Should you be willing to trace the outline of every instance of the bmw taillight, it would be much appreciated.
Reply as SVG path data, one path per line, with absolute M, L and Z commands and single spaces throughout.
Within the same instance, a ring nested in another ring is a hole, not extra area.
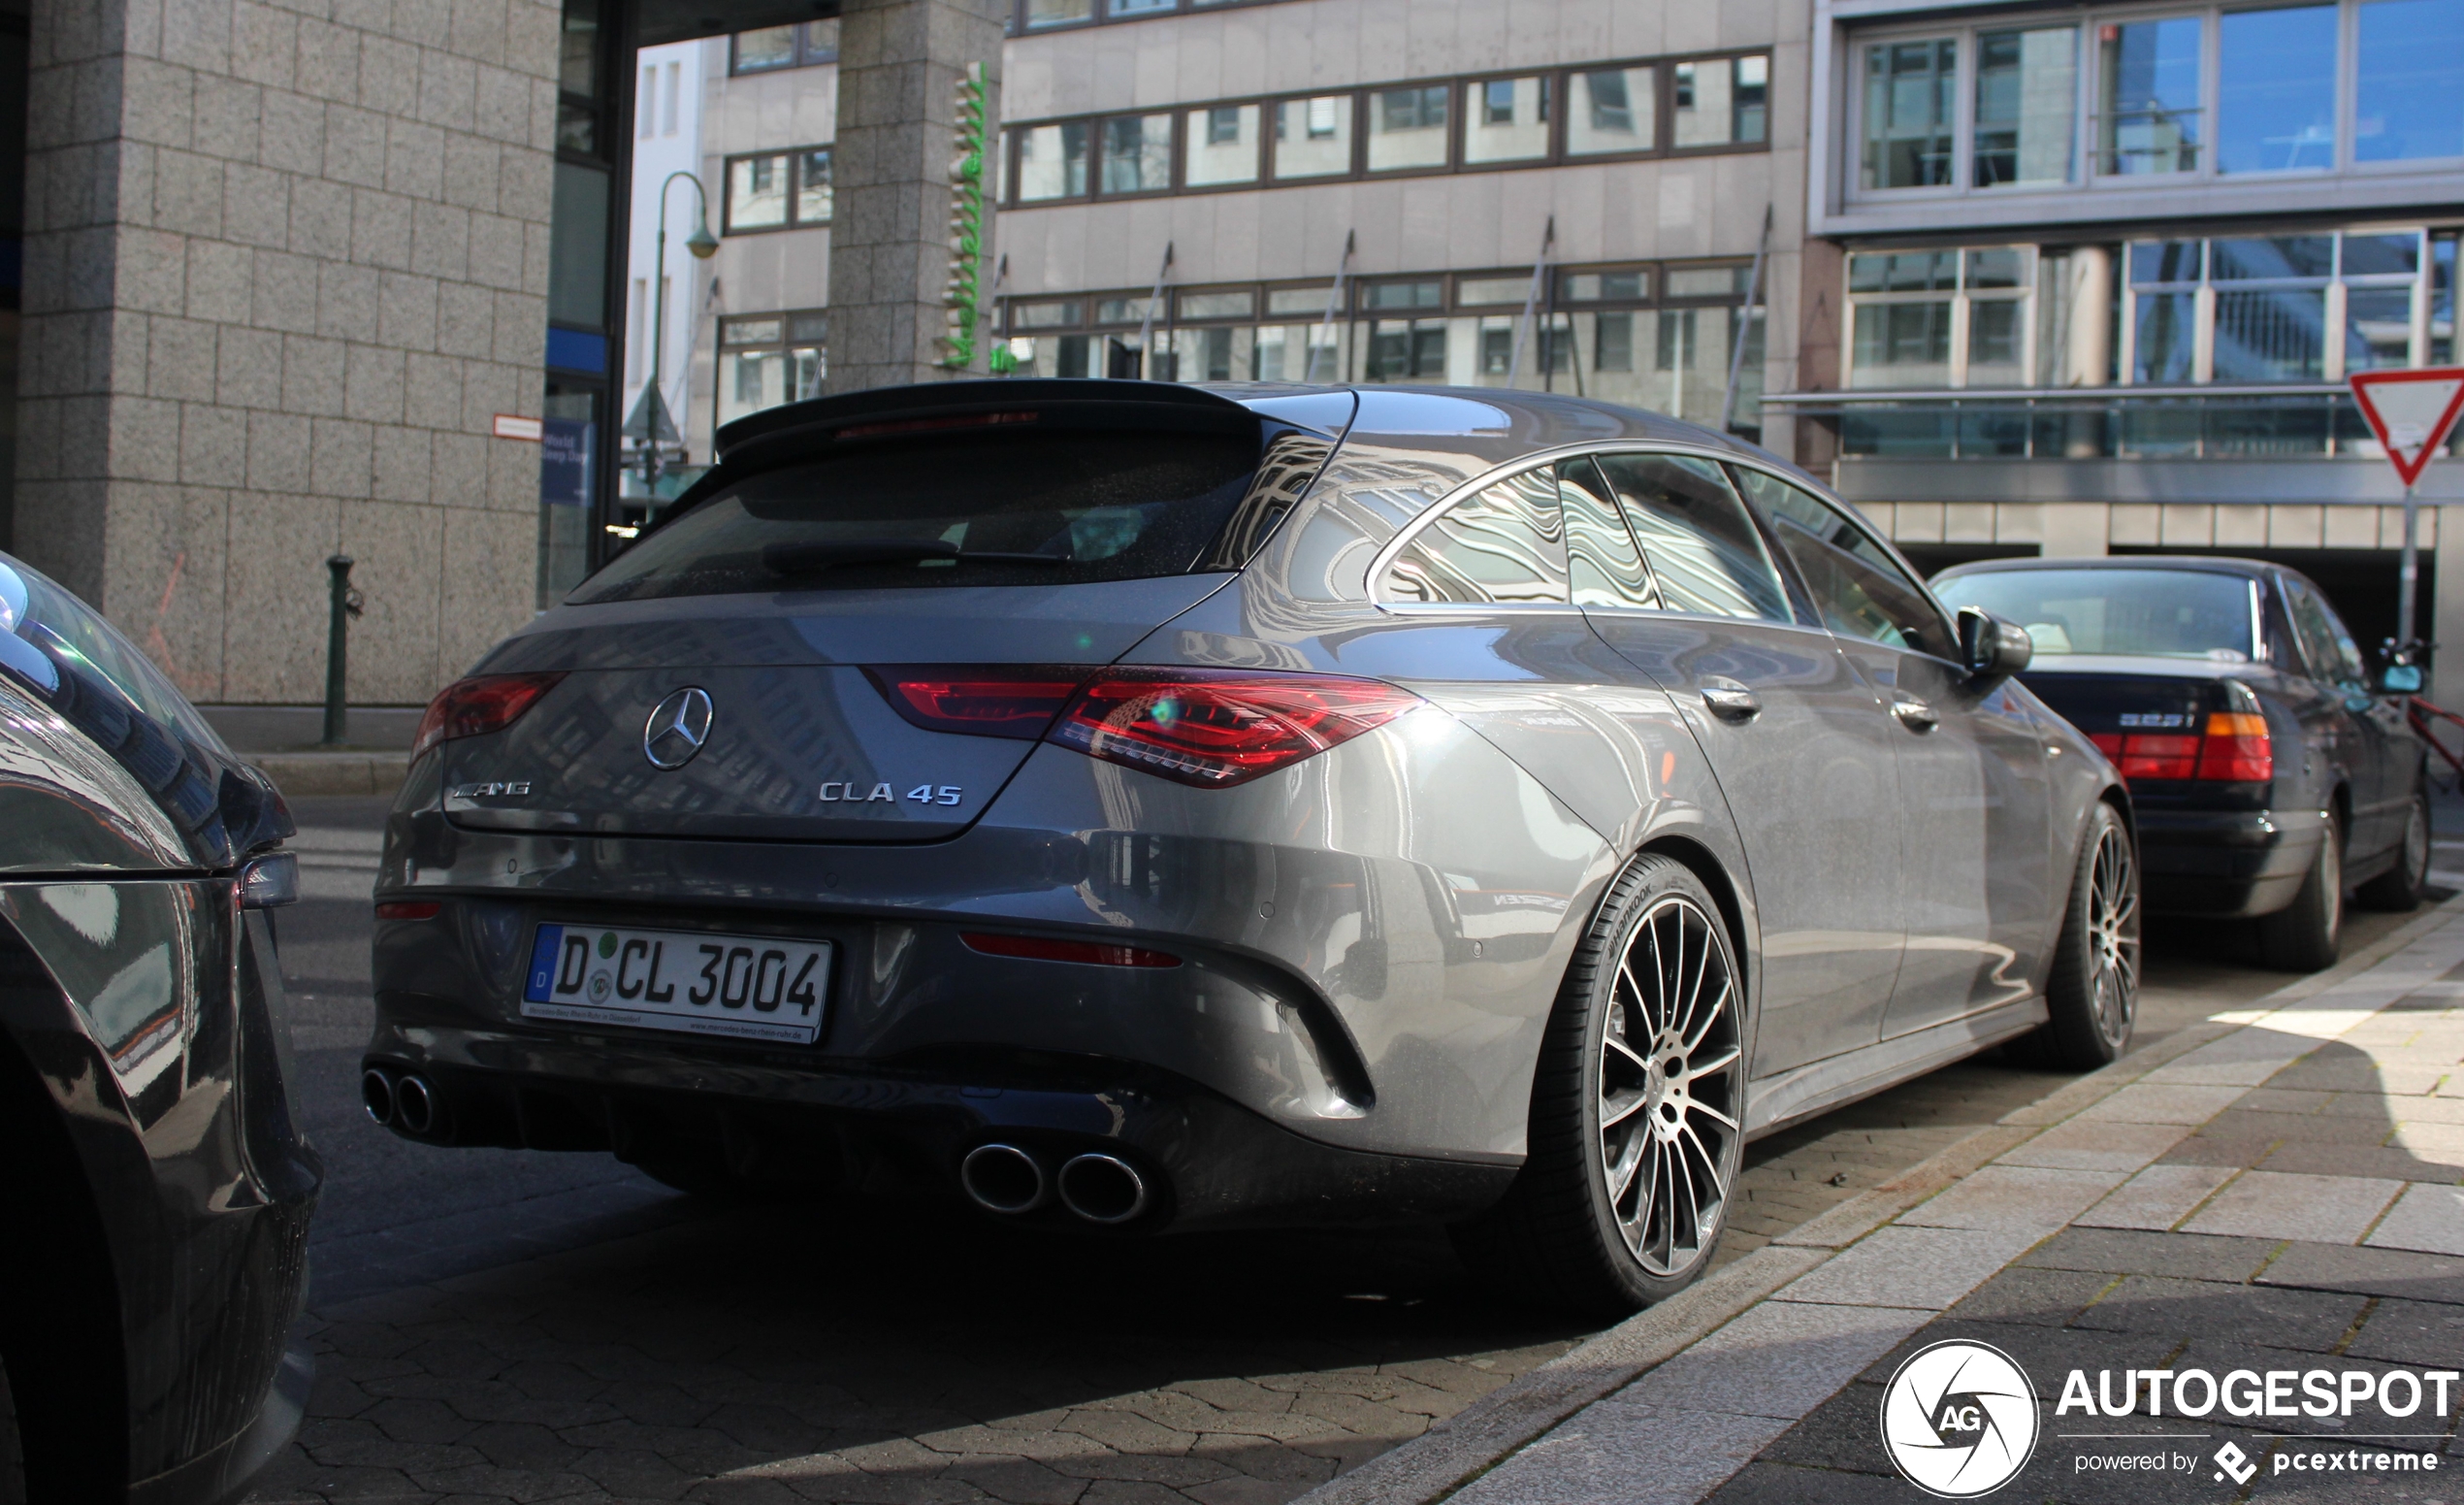
M 2209 714 L 2200 749 L 2197 777 L 2204 780 L 2257 782 L 2271 781 L 2274 773 L 2272 744 L 2264 716 L 2255 713 L 2220 711 Z
M 2273 779 L 2272 744 L 2264 717 L 2253 712 L 2210 712 L 2203 734 L 2094 734 L 2091 739 L 2116 766 L 2125 780 L 2187 780 L 2266 782 Z
M 913 724 L 935 731 L 1049 740 L 1100 759 L 1198 787 L 1228 788 L 1290 766 L 1382 725 L 1422 703 L 1418 696 L 1380 681 L 1325 675 L 1230 670 L 1139 669 L 1079 670 L 1021 667 L 962 669 L 875 669 L 866 671 L 893 708 Z
M 431 702 L 418 726 L 410 757 L 414 764 L 427 750 L 445 740 L 498 732 L 520 718 L 536 701 L 565 676 L 561 671 L 471 676 L 449 685 Z
M 1424 703 L 1418 696 L 1380 681 L 1330 676 L 1234 671 L 1166 670 L 1109 670 L 1083 687 L 1047 738 L 1098 758 L 1196 787 L 1228 788 L 1283 769 L 1364 734 Z

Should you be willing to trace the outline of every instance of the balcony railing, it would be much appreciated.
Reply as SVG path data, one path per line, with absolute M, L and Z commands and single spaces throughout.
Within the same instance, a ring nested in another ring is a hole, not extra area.
M 1764 405 L 1836 424 L 1842 458 L 1925 459 L 2182 459 L 2384 458 L 2346 388 L 2338 383 L 2298 385 L 1969 390 L 1801 392 L 1767 396 Z

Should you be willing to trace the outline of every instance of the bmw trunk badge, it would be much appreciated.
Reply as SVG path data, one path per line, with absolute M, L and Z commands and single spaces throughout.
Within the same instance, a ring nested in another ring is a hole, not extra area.
M 708 736 L 713 714 L 712 701 L 705 691 L 696 686 L 676 691 L 663 700 L 651 712 L 645 724 L 642 742 L 645 757 L 656 768 L 670 770 L 681 768 L 698 753 Z

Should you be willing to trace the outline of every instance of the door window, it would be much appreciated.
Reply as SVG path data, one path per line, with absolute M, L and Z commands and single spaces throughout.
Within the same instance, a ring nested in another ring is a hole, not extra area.
M 1605 482 L 1593 460 L 1587 457 L 1562 462 L 1556 469 L 1569 554 L 1572 600 L 1576 606 L 1656 608 L 1659 604 L 1648 570 Z
M 1792 620 L 1777 573 L 1744 507 L 1718 465 L 1690 457 L 1661 454 L 1608 454 L 1598 457 L 1601 471 L 1641 547 L 1661 608 L 1675 611 L 1783 622 Z
M 2367 675 L 2359 651 L 2346 627 L 2322 599 L 2303 581 L 2288 577 L 2279 577 L 2290 609 L 2294 628 L 2315 677 L 2352 688 L 2366 687 Z
M 1878 542 L 1829 503 L 1766 474 L 1741 468 L 1737 472 L 1747 491 L 1769 516 L 1784 550 L 1797 567 L 1825 624 L 1835 633 L 1921 652 L 1957 663 L 1957 644 L 1937 607 Z
M 1414 534 L 1390 564 L 1380 580 L 1379 599 L 1389 602 L 1439 605 L 1567 605 L 1570 599 L 1566 541 L 1553 470 L 1543 467 L 1505 479 L 1458 502 Z

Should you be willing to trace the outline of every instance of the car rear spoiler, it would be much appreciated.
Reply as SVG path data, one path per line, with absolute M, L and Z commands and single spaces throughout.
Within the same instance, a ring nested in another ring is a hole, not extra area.
M 1259 414 L 1223 396 L 1184 384 L 1124 379 L 1002 378 L 878 388 L 782 405 L 734 421 L 717 430 L 715 460 L 736 466 L 763 466 L 771 453 L 846 440 L 922 434 L 945 427 L 956 432 L 1050 414 L 1082 428 L 1177 428 L 1256 433 Z

